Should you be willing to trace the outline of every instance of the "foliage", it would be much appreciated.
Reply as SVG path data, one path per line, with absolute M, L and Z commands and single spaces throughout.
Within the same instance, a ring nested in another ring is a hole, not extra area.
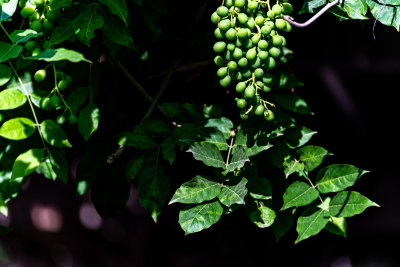
M 222 216 L 243 208 L 250 221 L 260 228 L 271 227 L 278 241 L 296 221 L 297 236 L 296 243 L 317 234 L 323 229 L 346 237 L 346 218 L 362 213 L 368 207 L 378 205 L 359 193 L 349 190 L 367 171 L 348 164 L 321 165 L 330 152 L 322 147 L 308 144 L 316 132 L 295 122 L 297 114 L 313 114 L 305 100 L 292 89 L 304 85 L 284 67 L 292 55 L 282 34 L 290 33 L 291 25 L 282 19 L 282 15 L 292 13 L 293 7 L 286 1 L 228 0 L 212 14 L 211 21 L 218 26 L 213 34 L 219 39 L 212 49 L 218 54 L 213 60 L 219 68 L 217 74 L 223 87 L 228 87 L 236 79 L 235 90 L 240 95 L 236 100 L 242 122 L 236 123 L 237 117 L 230 118 L 223 116 L 220 106 L 169 102 L 158 104 L 172 72 L 167 75 L 156 97 L 152 97 L 121 62 L 125 56 L 134 54 L 137 65 L 145 64 L 149 53 L 143 48 L 154 43 L 161 34 L 160 18 L 168 12 L 167 1 L 49 0 L 0 0 L 0 26 L 4 33 L 0 41 L 0 211 L 7 216 L 7 203 L 16 196 L 29 175 L 36 172 L 50 179 L 68 182 L 70 156 L 74 148 L 81 154 L 75 180 L 77 193 L 81 195 L 89 191 L 100 216 L 108 217 L 122 210 L 128 198 L 131 183 L 137 188 L 139 201 L 156 222 L 167 201 L 171 204 L 182 203 L 178 221 L 186 234 L 198 232 L 218 222 Z M 139 124 L 118 126 L 119 133 L 112 132 L 115 123 L 107 119 L 108 109 L 119 105 L 118 100 L 108 106 L 99 100 L 102 96 L 108 100 L 101 87 L 102 60 L 110 60 L 152 104 Z M 366 19 L 368 7 L 372 15 L 383 24 L 400 29 L 396 1 L 345 0 L 330 11 L 340 19 Z M 206 166 L 197 169 L 193 178 L 189 177 L 177 188 L 171 188 L 173 168 L 185 151 Z M 315 13 L 326 4 L 326 0 L 306 0 L 299 13 Z M 100 130 L 109 137 L 107 141 L 95 137 Z M 156 107 L 162 116 L 151 116 Z

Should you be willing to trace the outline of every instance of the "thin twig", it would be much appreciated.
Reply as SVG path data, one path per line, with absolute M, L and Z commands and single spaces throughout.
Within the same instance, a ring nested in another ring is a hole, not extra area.
M 299 23 L 294 20 L 295 19 L 289 16 L 283 16 L 283 19 L 287 21 L 293 25 L 293 26 L 303 28 L 308 26 L 311 24 L 323 14 L 332 7 L 338 4 L 342 0 L 336 0 L 330 3 L 329 3 L 312 17 L 307 21 L 303 23 Z

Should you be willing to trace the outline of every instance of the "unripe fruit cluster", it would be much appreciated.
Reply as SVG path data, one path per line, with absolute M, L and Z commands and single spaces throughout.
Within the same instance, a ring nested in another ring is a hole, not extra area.
M 237 105 L 241 110 L 240 112 L 242 119 L 247 119 L 249 114 L 254 114 L 259 116 L 263 116 L 267 120 L 272 120 L 274 116 L 273 112 L 268 108 L 269 102 L 265 101 L 262 97 L 271 90 L 271 86 L 273 78 L 268 72 L 281 63 L 282 52 L 282 48 L 286 46 L 286 38 L 281 34 L 291 31 L 291 24 L 281 18 L 282 16 L 290 14 L 293 10 L 292 5 L 286 1 L 278 1 L 272 6 L 264 1 L 258 0 L 225 0 L 223 5 L 217 8 L 211 17 L 211 21 L 218 26 L 213 33 L 218 40 L 212 48 L 217 55 L 214 59 L 215 64 L 219 67 L 217 73 L 221 87 L 227 87 L 234 81 L 236 81 L 236 92 L 242 95 L 236 99 Z

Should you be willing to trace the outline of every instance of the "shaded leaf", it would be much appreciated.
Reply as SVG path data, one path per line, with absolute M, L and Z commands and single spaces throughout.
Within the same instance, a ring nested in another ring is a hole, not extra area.
M 0 41 L 0 63 L 1 63 L 13 58 L 17 58 L 22 51 L 23 50 L 23 46 L 20 45 L 10 44 Z
M 95 35 L 94 30 L 104 27 L 104 21 L 101 15 L 97 13 L 97 9 L 95 5 L 87 5 L 81 12 L 78 17 L 75 18 L 72 23 L 73 27 L 74 27 L 75 33 L 79 41 L 90 47 L 90 41 Z
M 305 0 L 301 9 L 299 12 L 299 14 L 306 13 L 315 13 L 325 6 L 327 4 L 327 0 Z
M 268 179 L 263 177 L 259 178 L 255 177 L 253 177 L 248 181 L 247 188 L 248 190 L 250 195 L 253 199 L 264 200 L 268 200 L 272 199 L 272 188 L 270 183 Z
M 0 86 L 2 86 L 4 85 L 11 79 L 12 75 L 12 71 L 7 65 L 1 64 L 0 65 Z M 0 103 L 1 105 L 1 100 Z
M 90 88 L 86 87 L 78 87 L 78 88 L 72 91 L 69 95 L 67 99 L 67 103 L 71 109 L 73 113 L 77 113 L 79 109 L 85 101 L 87 99 L 89 92 Z
M 300 147 L 309 142 L 313 135 L 315 135 L 317 132 L 303 126 L 296 126 L 290 128 L 285 131 L 285 134 L 284 139 L 289 147 L 291 148 L 295 148 Z
M 139 149 L 150 149 L 156 147 L 157 145 L 152 138 L 146 135 L 140 134 L 136 134 L 129 132 L 122 132 L 120 135 L 118 143 L 121 146 L 129 147 L 133 147 Z
M 166 160 L 172 165 L 175 160 L 176 156 L 175 145 L 175 139 L 172 137 L 174 136 L 170 136 L 162 142 L 161 147 L 162 156 L 164 160 Z
M 24 177 L 34 172 L 43 160 L 44 156 L 44 149 L 29 149 L 29 150 L 19 155 L 16 159 L 13 165 L 12 170 L 12 179 L 20 177 Z
M 49 159 L 53 170 L 56 174 L 58 179 L 59 179 L 65 183 L 67 183 L 68 174 L 69 170 L 69 166 L 67 161 L 63 153 L 60 151 L 56 149 L 50 148 L 49 151 Z
M 154 221 L 156 221 L 166 200 L 169 188 L 170 179 L 165 173 L 160 163 L 159 152 L 158 152 L 147 155 L 146 156 L 143 162 L 141 170 L 138 175 L 138 197 L 139 201 L 144 208 L 150 213 Z
M 42 35 L 42 34 L 30 29 L 26 29 L 24 30 L 16 30 L 11 33 L 10 36 L 12 40 L 15 44 L 24 43 L 28 41 L 33 38 L 35 38 Z
M 282 94 L 279 94 L 273 95 L 273 98 L 277 104 L 283 108 L 296 113 L 303 114 L 313 114 L 309 108 L 306 102 L 301 97 L 296 94 L 292 93 L 286 93 Z
M 263 205 L 260 205 L 258 208 L 250 213 L 249 216 L 250 221 L 260 228 L 265 228 L 269 227 L 273 224 L 276 217 L 275 211 L 270 208 Z
M 180 211 L 179 216 L 179 223 L 181 227 L 184 231 L 186 235 L 189 234 L 201 231 L 201 230 L 206 229 L 217 222 L 220 218 L 222 216 L 223 210 L 222 206 L 220 205 L 218 201 L 213 202 L 194 206 L 190 206 Z
M 329 207 L 329 211 L 331 216 L 336 217 L 351 217 L 355 215 L 360 214 L 367 208 L 372 206 L 379 207 L 379 205 L 357 192 L 353 191 L 344 191 L 336 194 L 331 201 Z
M 280 212 L 278 213 L 273 225 L 271 226 L 276 241 L 280 241 L 278 240 L 287 233 L 293 224 L 294 220 L 294 217 L 291 211 L 285 210 L 287 211 Z
M 87 141 L 92 134 L 94 132 L 97 130 L 99 123 L 100 116 L 100 112 L 97 106 L 93 103 L 90 103 L 80 111 L 78 118 L 78 127 L 79 131 L 83 136 L 86 141 Z
M 212 144 L 206 143 L 197 143 L 193 145 L 192 145 L 188 151 L 192 153 L 194 158 L 203 162 L 205 165 L 224 169 L 226 168 L 225 163 L 220 152 L 216 146 Z
M 369 172 L 358 168 L 352 165 L 342 164 L 335 164 L 326 167 L 322 169 L 317 173 L 316 182 L 317 189 L 322 193 L 337 192 L 341 191 L 351 186 L 364 174 Z
M 221 132 L 222 132 L 226 140 L 227 139 L 231 136 L 231 129 L 233 128 L 233 124 L 232 121 L 225 117 L 220 117 L 222 118 L 215 119 L 211 119 L 207 120 L 205 127 L 212 127 L 217 129 Z
M 341 4 L 337 5 L 338 8 L 341 9 L 347 13 L 350 18 L 355 19 L 369 19 L 366 17 L 367 7 L 366 0 L 346 0 Z
M 125 26 L 127 26 L 128 8 L 127 3 L 126 5 L 126 0 L 100 0 L 98 1 L 108 7 L 109 11 L 113 14 L 117 16 L 124 22 Z
M 72 147 L 72 146 L 69 142 L 65 133 L 62 129 L 60 125 L 53 121 L 48 119 L 49 120 L 45 120 L 41 123 L 40 130 L 42 136 L 46 142 L 55 147 L 61 148 L 64 147 Z
M 326 226 L 325 229 L 331 233 L 340 236 L 347 237 L 346 231 L 347 229 L 347 225 L 346 218 L 340 217 L 331 217 L 329 222 Z
M 231 172 L 244 166 L 246 162 L 250 161 L 246 154 L 246 153 L 243 147 L 241 146 L 235 146 L 232 150 L 232 158 L 228 165 L 226 169 L 226 172 Z
M 126 172 L 125 170 L 127 182 L 130 183 L 136 178 L 142 166 L 144 159 L 144 155 L 139 155 L 141 156 L 136 157 L 128 162 L 126 166 Z

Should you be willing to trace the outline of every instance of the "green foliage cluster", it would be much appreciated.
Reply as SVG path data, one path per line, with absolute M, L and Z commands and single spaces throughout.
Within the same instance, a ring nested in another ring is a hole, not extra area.
M 131 183 L 137 188 L 139 201 L 156 222 L 166 203 L 180 203 L 179 223 L 186 234 L 198 232 L 218 222 L 222 216 L 242 208 L 255 226 L 262 228 L 271 227 L 278 241 L 295 223 L 298 235 L 296 243 L 325 230 L 346 237 L 346 218 L 362 213 L 368 207 L 378 205 L 351 188 L 366 171 L 348 164 L 321 165 L 325 157 L 332 154 L 322 147 L 308 144 L 315 132 L 304 126 L 296 125 L 295 114 L 312 114 L 305 100 L 291 90 L 303 85 L 293 74 L 282 67 L 291 53 L 282 34 L 290 32 L 291 25 L 282 18 L 282 14 L 291 14 L 293 7 L 286 1 L 238 0 L 227 0 L 211 15 L 212 22 L 218 26 L 214 33 L 219 40 L 213 47 L 217 55 L 214 61 L 219 68 L 217 74 L 223 87 L 229 87 L 232 80 L 238 80 L 235 89 L 241 96 L 236 99 L 236 104 L 241 110 L 242 124 L 234 125 L 233 120 L 225 117 L 217 105 L 204 105 L 172 103 L 157 104 L 158 99 L 145 94 L 162 112 L 164 119 L 147 115 L 132 131 L 124 131 L 118 134 L 118 141 L 111 145 L 90 143 L 92 135 L 100 129 L 102 109 L 95 104 L 99 85 L 93 69 L 101 56 L 107 54 L 117 62 L 121 51 L 131 51 L 144 44 L 153 42 L 160 33 L 159 17 L 167 11 L 167 1 L 115 0 L 0 0 L 0 26 L 3 33 L 0 44 L 0 212 L 7 215 L 7 203 L 16 196 L 29 175 L 36 172 L 54 180 L 59 179 L 66 183 L 70 164 L 66 156 L 73 146 L 76 139 L 88 144 L 80 159 L 76 172 L 76 191 L 81 195 L 90 190 L 93 201 L 100 216 L 108 217 L 123 209 L 128 198 Z M 342 19 L 364 19 L 369 5 L 372 14 L 384 24 L 398 27 L 398 21 L 392 5 L 387 5 L 381 15 L 377 15 L 378 1 L 346 0 L 330 11 Z M 179 153 L 190 152 L 194 159 L 205 165 L 193 178 L 189 177 L 179 188 L 170 191 L 171 166 L 175 166 Z M 317 12 L 327 1 L 306 0 L 301 12 Z M 101 42 L 101 49 L 89 49 Z M 134 44 L 131 31 L 137 36 Z

